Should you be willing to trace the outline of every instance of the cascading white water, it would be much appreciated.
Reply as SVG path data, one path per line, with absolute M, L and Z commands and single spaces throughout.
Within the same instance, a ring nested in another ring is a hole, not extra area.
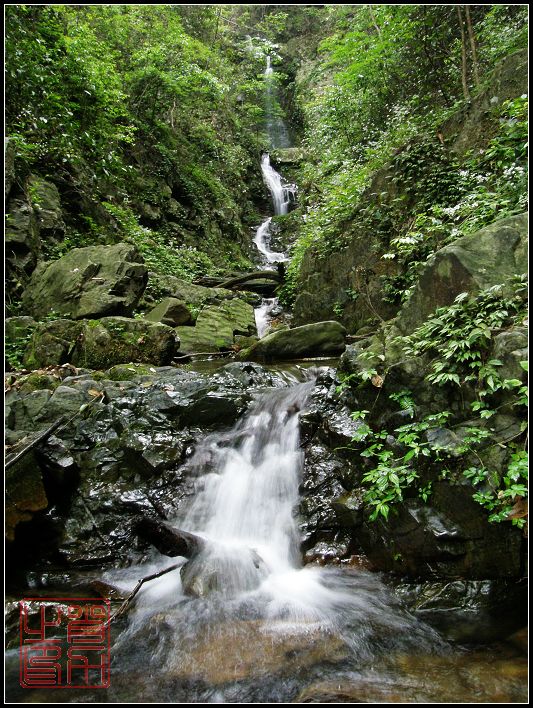
M 258 337 L 261 338 L 268 332 L 270 315 L 278 303 L 278 298 L 263 298 L 260 306 L 255 309 L 255 317 Z
M 313 382 L 307 382 L 263 396 L 248 415 L 233 429 L 229 442 L 227 435 L 212 436 L 197 452 L 191 466 L 205 471 L 205 459 L 210 458 L 209 470 L 200 478 L 200 490 L 186 515 L 177 521 L 181 527 L 208 539 L 207 550 L 194 561 L 200 572 L 212 572 L 210 580 L 220 592 L 232 594 L 258 587 L 269 576 L 287 572 L 299 567 L 298 531 L 293 513 L 298 501 L 298 487 L 303 465 L 303 454 L 299 447 L 298 412 L 304 404 Z
M 276 262 L 283 262 L 288 260 L 287 256 L 283 253 L 271 251 L 269 247 L 270 243 L 270 233 L 272 217 L 268 217 L 258 228 L 254 238 L 254 242 L 260 252 L 269 264 Z
M 337 670 L 335 681 L 347 670 L 373 664 L 375 657 L 394 648 L 401 653 L 407 647 L 429 650 L 443 646 L 435 632 L 422 625 L 402 609 L 376 575 L 364 571 L 344 572 L 340 568 L 302 567 L 296 513 L 304 461 L 299 438 L 299 411 L 304 408 L 316 381 L 298 382 L 293 378 L 292 385 L 264 392 L 244 417 L 229 431 L 212 433 L 205 438 L 186 467 L 185 477 L 196 478 L 196 496 L 171 523 L 205 538 L 205 548 L 179 570 L 163 576 L 142 589 L 129 616 L 129 626 L 113 643 L 115 662 L 112 689 L 131 697 L 131 672 L 136 669 L 136 682 L 144 681 L 150 695 L 163 695 L 163 702 L 287 702 L 316 676 Z M 109 573 L 109 580 L 123 582 L 127 576 L 131 589 L 139 577 L 169 566 L 169 559 L 161 559 L 157 565 Z M 278 682 L 287 672 L 294 676 L 295 683 Z M 163 688 L 149 682 L 156 671 Z
M 272 197 L 275 215 L 283 215 L 287 214 L 291 196 L 294 194 L 294 186 L 290 185 L 283 185 L 281 175 L 270 165 L 270 157 L 268 153 L 263 153 L 261 160 L 261 169 L 264 181 Z

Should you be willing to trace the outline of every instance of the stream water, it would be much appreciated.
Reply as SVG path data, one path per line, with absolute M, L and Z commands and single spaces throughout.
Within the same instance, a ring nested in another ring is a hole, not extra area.
M 271 148 L 289 147 L 291 143 L 288 131 L 277 107 L 276 87 L 270 57 L 267 57 L 267 63 L 264 75 L 265 85 L 265 106 L 266 124 Z M 263 153 L 261 160 L 261 170 L 264 182 L 271 196 L 274 215 L 283 215 L 287 214 L 291 201 L 295 199 L 295 186 L 287 183 L 277 171 L 271 166 L 269 153 Z M 267 217 L 257 229 L 254 239 L 255 244 L 262 257 L 264 268 L 272 267 L 272 264 L 285 262 L 289 260 L 288 256 L 284 253 L 271 250 L 272 222 L 272 217 Z M 260 306 L 256 309 L 255 314 L 258 336 L 261 337 L 268 333 L 270 314 L 277 304 L 277 298 L 263 299 Z
M 300 443 L 299 416 L 305 410 L 318 370 L 307 368 L 284 370 L 284 386 L 259 392 L 250 408 L 231 429 L 211 433 L 198 443 L 185 473 L 195 480 L 195 493 L 170 524 L 205 538 L 205 548 L 189 562 L 181 558 L 181 567 L 145 585 L 125 617 L 112 624 L 111 685 L 106 691 L 25 690 L 10 686 L 14 702 L 81 702 L 238 703 L 315 702 L 442 703 L 523 702 L 527 699 L 525 655 L 509 644 L 477 651 L 449 645 L 436 631 L 413 616 L 377 574 L 353 566 L 302 566 L 296 511 L 305 457 Z M 145 564 L 105 573 L 104 579 L 129 592 L 140 578 L 169 567 L 176 561 L 162 556 L 154 550 Z M 290 197 L 265 153 L 261 163 L 264 179 L 271 193 L 276 214 L 284 214 Z M 259 228 L 254 241 L 269 264 L 286 257 L 269 249 L 270 217 Z M 258 313 L 259 336 L 268 328 L 268 312 L 277 302 L 265 299 Z M 16 676 L 17 650 L 8 653 L 8 675 Z M 269 61 L 265 75 L 273 75 Z
M 103 691 L 46 689 L 27 691 L 8 686 L 14 702 L 158 702 L 162 703 L 389 702 L 523 702 L 526 692 L 527 659 L 510 646 L 474 651 L 451 646 L 434 630 L 413 616 L 376 573 L 349 566 L 302 566 L 296 512 L 304 462 L 299 433 L 299 417 L 305 409 L 319 369 L 291 367 L 283 372 L 283 385 L 258 392 L 249 410 L 232 428 L 211 433 L 199 442 L 183 473 L 196 481 L 195 493 L 170 524 L 204 537 L 205 549 L 189 561 L 181 558 L 181 567 L 144 585 L 126 616 L 112 624 L 110 687 Z M 107 572 L 101 577 L 129 593 L 140 578 L 159 571 L 177 562 L 153 551 L 145 564 Z M 8 676 L 16 676 L 17 649 L 8 654 Z

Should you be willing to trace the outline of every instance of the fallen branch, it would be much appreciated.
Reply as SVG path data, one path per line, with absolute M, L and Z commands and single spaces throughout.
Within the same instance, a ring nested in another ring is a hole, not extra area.
M 179 568 L 182 564 L 175 564 L 159 572 L 145 577 L 138 581 L 134 589 L 123 602 L 116 612 L 112 614 L 104 626 L 107 626 L 126 611 L 141 588 L 143 584 L 150 581 Z
M 138 536 L 152 544 L 161 553 L 170 557 L 181 556 L 190 558 L 198 554 L 205 547 L 205 541 L 200 537 L 185 531 L 177 529 L 162 521 L 153 519 L 147 517 L 143 517 L 134 524 L 133 530 Z
M 224 288 L 229 288 L 235 285 L 246 283 L 247 281 L 254 280 L 273 280 L 278 283 L 282 283 L 282 277 L 278 271 L 270 270 L 264 270 L 245 274 L 230 279 L 223 282 L 217 287 Z

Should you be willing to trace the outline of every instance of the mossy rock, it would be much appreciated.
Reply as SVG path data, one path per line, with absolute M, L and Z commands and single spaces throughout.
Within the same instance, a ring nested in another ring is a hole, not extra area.
M 265 362 L 294 359 L 303 357 L 333 355 L 339 354 L 344 351 L 346 330 L 341 324 L 335 321 L 326 321 L 274 332 L 261 339 L 249 349 L 243 351 L 238 357 L 247 360 Z
M 475 293 L 492 286 L 504 283 L 512 277 L 527 272 L 528 268 L 527 251 L 528 217 L 526 213 L 501 219 L 474 233 L 463 237 L 436 252 L 427 262 L 422 270 L 416 287 L 396 318 L 395 324 L 402 334 L 408 335 L 425 321 L 437 308 L 452 304 L 457 296 L 462 292 Z
M 201 352 L 209 352 L 232 348 L 235 335 L 249 336 L 255 334 L 256 330 L 254 310 L 252 306 L 238 299 L 234 299 L 222 302 L 218 305 L 207 305 L 201 310 L 194 327 L 180 327 L 176 328 L 180 338 L 180 352 L 184 353 Z
M 144 320 L 121 317 L 109 317 L 98 320 L 76 321 L 63 319 L 39 324 L 35 329 L 24 362 L 29 368 L 39 368 L 51 365 L 69 363 L 91 369 L 108 369 L 112 366 L 132 362 L 162 366 L 170 363 L 180 345 L 175 330 L 165 325 Z
M 156 307 L 145 315 L 143 318 L 149 321 L 158 322 L 173 327 L 184 325 L 192 324 L 194 320 L 193 314 L 184 301 L 176 298 L 168 297 L 162 300 Z
M 112 246 L 95 246 L 74 249 L 56 261 L 41 263 L 34 272 L 23 295 L 22 301 L 24 309 L 35 318 L 41 319 L 53 311 L 70 319 L 92 318 L 104 315 L 131 315 L 139 300 L 146 286 L 148 273 L 135 246 L 128 243 L 120 243 Z
M 153 367 L 152 368 L 144 364 L 129 362 L 131 363 L 115 365 L 106 371 L 103 376 L 103 380 L 120 381 L 131 381 L 136 379 L 141 376 L 153 376 L 154 372 Z
M 114 365 L 132 362 L 164 366 L 171 362 L 179 346 L 179 341 L 173 329 L 163 324 L 121 317 L 108 317 L 98 320 L 95 327 L 90 321 L 86 324 L 83 339 L 73 352 L 72 363 L 92 369 L 107 369 Z

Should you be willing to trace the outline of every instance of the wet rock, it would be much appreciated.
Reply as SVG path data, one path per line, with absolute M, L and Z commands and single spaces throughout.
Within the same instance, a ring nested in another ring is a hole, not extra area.
M 234 597 L 243 592 L 249 592 L 259 587 L 262 582 L 268 574 L 265 563 L 255 550 L 234 548 L 222 549 L 218 548 L 212 553 L 208 545 L 206 550 L 185 563 L 181 570 L 181 576 L 183 592 L 193 597 L 203 598 L 215 593 L 228 597 Z
M 332 507 L 336 515 L 339 525 L 343 528 L 347 528 L 354 529 L 361 525 L 363 521 L 363 493 L 360 489 L 343 494 L 332 502 Z
M 240 354 L 243 359 L 266 362 L 299 358 L 309 356 L 321 356 L 337 354 L 343 351 L 345 347 L 345 336 L 346 332 L 343 326 L 334 321 L 327 321 L 284 330 L 279 330 L 264 337 L 249 349 Z
M 176 327 L 180 325 L 187 325 L 193 323 L 193 319 L 190 311 L 184 301 L 168 297 L 162 300 L 156 307 L 145 315 L 144 318 L 149 321 L 158 322 L 172 327 Z
M 29 521 L 34 513 L 47 508 L 48 501 L 43 482 L 41 471 L 32 453 L 28 454 L 6 470 L 6 490 L 5 530 L 7 540 L 13 541 L 15 537 L 15 530 L 20 523 Z
M 52 434 L 35 452 L 36 458 L 38 459 L 40 467 L 46 469 L 46 479 L 48 483 L 52 483 L 63 490 L 76 484 L 77 480 L 78 467 L 72 453 L 63 443 L 60 439 Z
M 435 628 L 448 639 L 461 643 L 483 643 L 505 638 L 527 622 L 527 583 L 523 581 L 495 580 L 456 580 L 451 582 L 398 583 L 392 585 L 398 595 L 418 617 Z
M 299 671 L 325 661 L 332 662 L 339 661 L 348 656 L 348 648 L 340 638 L 325 630 L 311 630 L 305 626 L 305 632 L 296 630 L 293 634 L 287 633 L 265 631 L 260 622 L 245 622 L 223 623 L 201 632 L 194 646 L 179 655 L 171 670 L 174 676 L 189 679 L 204 679 L 214 686 L 246 679 L 251 679 L 270 674 L 291 675 L 295 670 Z
M 50 399 L 52 394 L 50 390 L 44 390 L 34 391 L 27 394 L 22 394 L 14 390 L 6 393 L 5 402 L 6 409 L 5 414 L 6 427 L 13 431 L 33 431 L 39 429 L 39 424 L 38 420 L 46 407 Z
M 146 286 L 147 278 L 147 271 L 135 246 L 127 243 L 120 243 L 112 246 L 94 246 L 74 249 L 58 260 L 40 264 L 33 274 L 23 295 L 23 307 L 30 314 L 38 319 L 44 317 L 52 311 L 72 319 L 91 318 L 109 315 L 131 315 Z
M 463 292 L 474 293 L 488 287 L 506 282 L 510 277 L 527 272 L 527 244 L 528 222 L 527 213 L 501 219 L 475 233 L 461 238 L 436 252 L 427 262 L 420 274 L 419 279 L 412 294 L 396 318 L 395 325 L 404 334 L 410 334 L 430 316 L 436 308 L 452 304 L 457 295 Z
M 385 664 L 374 665 L 371 671 L 361 670 L 340 676 L 334 680 L 321 680 L 305 688 L 293 702 L 300 703 L 358 703 L 391 704 L 434 703 L 436 695 L 443 704 L 464 703 L 510 703 L 527 701 L 527 661 L 523 658 L 501 655 L 497 652 L 462 652 L 455 654 L 432 655 L 422 652 L 393 654 Z
M 342 559 L 348 558 L 351 540 L 349 536 L 341 532 L 334 535 L 331 541 L 320 541 L 304 553 L 304 562 L 307 564 L 312 563 L 320 565 L 331 565 L 329 564 L 339 565 Z
M 336 514 L 332 504 L 333 500 L 339 497 L 346 491 L 339 480 L 346 474 L 347 462 L 334 455 L 326 446 L 312 443 L 306 451 L 303 479 L 300 485 L 301 500 L 299 507 L 300 529 L 303 547 L 310 548 L 331 531 L 339 528 Z
M 388 520 L 380 519 L 373 522 L 366 522 L 358 529 L 357 536 L 359 542 L 371 561 L 378 569 L 399 572 L 413 577 L 440 578 L 494 579 L 520 577 L 522 533 L 514 526 L 490 523 L 484 509 L 472 499 L 473 489 L 468 485 L 450 485 L 445 482 L 436 482 L 427 506 L 414 499 L 407 499 Z

